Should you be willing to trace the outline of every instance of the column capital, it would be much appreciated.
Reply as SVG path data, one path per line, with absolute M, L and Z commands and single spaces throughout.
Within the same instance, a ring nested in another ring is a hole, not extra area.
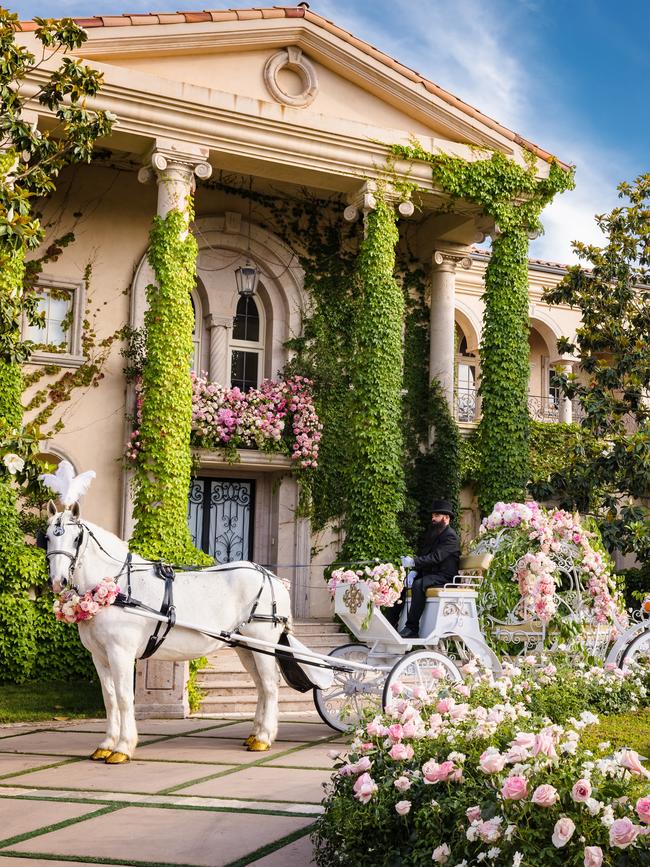
M 226 316 L 217 316 L 213 314 L 208 314 L 205 318 L 205 327 L 209 330 L 220 327 L 226 329 L 233 328 L 233 318 Z
M 186 175 L 188 180 L 194 181 L 194 176 L 206 181 L 211 176 L 212 168 L 208 161 L 209 149 L 192 143 L 162 138 L 157 138 L 154 145 L 143 161 L 144 165 L 138 173 L 138 180 L 142 183 L 147 183 L 157 176 L 159 181 L 164 172 L 174 170 Z
M 432 255 L 433 270 L 454 271 L 459 264 L 465 271 L 471 269 L 472 265 L 472 260 L 467 250 L 461 249 L 457 250 L 448 248 L 437 248 Z
M 367 180 L 359 188 L 347 196 L 348 205 L 344 211 L 344 218 L 350 222 L 354 222 L 362 212 L 365 217 L 369 211 L 375 209 L 377 205 L 377 199 L 378 183 L 373 180 Z M 395 189 L 390 184 L 384 184 L 382 191 L 382 197 L 391 204 L 397 204 L 398 213 L 402 216 L 411 216 L 414 212 L 414 206 L 406 194 Z

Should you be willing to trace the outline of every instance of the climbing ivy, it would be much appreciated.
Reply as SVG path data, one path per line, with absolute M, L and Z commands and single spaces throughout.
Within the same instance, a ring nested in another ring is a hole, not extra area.
M 481 380 L 482 418 L 479 426 L 481 454 L 478 491 L 480 508 L 486 514 L 498 500 L 518 500 L 524 495 L 528 474 L 527 464 L 529 424 L 527 401 L 528 375 L 528 236 L 541 231 L 540 213 L 556 194 L 573 187 L 573 174 L 552 161 L 547 178 L 537 179 L 535 172 L 535 158 L 528 154 L 525 168 L 499 152 L 475 161 L 425 151 L 419 143 L 414 142 L 409 146 L 392 146 L 392 158 L 424 161 L 431 166 L 433 181 L 454 200 L 464 200 L 477 204 L 495 223 L 492 253 L 485 275 L 484 316 L 481 348 Z
M 150 235 L 148 258 L 157 280 L 146 288 L 148 308 L 145 314 L 147 340 L 146 357 L 142 379 L 142 418 L 140 428 L 142 455 L 135 470 L 134 485 L 135 498 L 134 515 L 137 521 L 131 542 L 132 548 L 145 557 L 186 564 L 209 565 L 212 560 L 194 547 L 187 524 L 187 501 L 191 472 L 190 436 L 192 415 L 192 390 L 189 372 L 192 349 L 193 314 L 190 293 L 194 286 L 197 251 L 197 242 L 188 230 L 190 215 L 173 209 L 164 218 L 156 216 Z
M 399 238 L 394 209 L 379 197 L 376 208 L 368 214 L 366 236 L 360 247 L 355 270 L 355 282 L 359 298 L 353 332 L 355 365 L 350 370 L 350 414 L 345 427 L 349 440 L 349 459 L 353 485 L 348 494 L 348 507 L 345 519 L 346 538 L 341 555 L 343 560 L 376 558 L 393 559 L 405 550 L 405 541 L 396 521 L 404 503 L 403 447 L 400 425 L 403 354 L 402 349 L 402 328 L 404 305 L 402 290 L 395 278 L 395 250 Z

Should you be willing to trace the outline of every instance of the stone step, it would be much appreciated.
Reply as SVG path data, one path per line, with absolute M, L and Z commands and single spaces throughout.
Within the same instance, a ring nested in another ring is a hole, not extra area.
M 256 698 L 249 699 L 248 697 L 236 696 L 224 696 L 219 698 L 205 698 L 202 703 L 199 714 L 222 714 L 247 716 L 253 716 L 255 712 L 257 703 Z M 311 693 L 301 694 L 294 691 L 292 699 L 280 699 L 279 708 L 281 712 L 294 711 L 313 712 L 315 709 Z

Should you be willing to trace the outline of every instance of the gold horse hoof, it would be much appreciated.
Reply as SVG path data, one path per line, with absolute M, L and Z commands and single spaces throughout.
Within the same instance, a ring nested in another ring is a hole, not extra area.
M 251 734 L 244 740 L 243 744 L 244 746 L 249 747 L 256 739 L 255 735 Z
M 106 760 L 112 753 L 110 749 L 97 748 L 89 758 L 93 761 L 97 761 Z
M 106 764 L 118 764 L 130 762 L 130 758 L 126 753 L 113 751 L 108 756 L 106 759 Z
M 248 751 L 268 751 L 270 748 L 270 744 L 255 738 L 250 741 L 247 747 Z

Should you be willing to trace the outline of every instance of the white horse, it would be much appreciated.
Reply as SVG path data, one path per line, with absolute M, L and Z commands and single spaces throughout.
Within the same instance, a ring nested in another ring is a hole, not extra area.
M 290 595 L 282 581 L 248 562 L 237 562 L 198 571 L 177 572 L 173 581 L 173 602 L 178 620 L 188 623 L 198 623 L 213 632 L 238 630 L 241 635 L 276 643 L 284 631 L 291 631 Z M 81 519 L 78 504 L 59 513 L 51 500 L 48 506 L 49 519 L 46 538 L 50 585 L 55 594 L 74 587 L 80 596 L 96 587 L 105 578 L 115 579 L 124 594 L 130 579 L 131 596 L 157 612 L 161 610 L 166 582 L 157 575 L 153 563 L 129 552 L 127 544 L 111 533 Z M 116 765 L 132 758 L 138 739 L 134 710 L 133 676 L 135 660 L 143 655 L 156 624 L 150 620 L 128 613 L 117 603 L 98 610 L 92 619 L 78 623 L 81 642 L 91 653 L 101 684 L 107 719 L 106 735 L 90 758 Z M 275 657 L 236 647 L 237 653 L 257 686 L 258 701 L 251 733 L 244 743 L 250 751 L 267 751 L 277 735 L 278 719 L 278 678 Z M 173 626 L 155 655 L 156 659 L 178 661 L 190 660 L 214 652 L 225 644 L 191 629 Z M 249 619 L 254 608 L 256 614 L 269 619 Z M 273 618 L 274 603 L 278 618 Z

